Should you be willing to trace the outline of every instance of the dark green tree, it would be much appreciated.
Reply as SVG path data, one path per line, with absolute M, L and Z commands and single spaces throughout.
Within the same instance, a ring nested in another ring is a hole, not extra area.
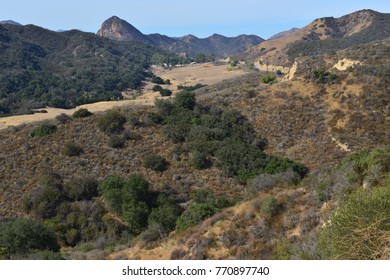
M 165 158 L 159 155 L 153 154 L 148 156 L 144 159 L 144 161 L 143 165 L 147 168 L 157 172 L 163 172 L 167 169 L 168 165 L 168 163 L 165 159 Z
M 193 110 L 195 106 L 196 102 L 196 100 L 195 95 L 191 92 L 186 91 L 182 91 L 178 93 L 177 93 L 174 100 L 175 105 L 181 108 L 190 109 L 188 110 Z
M 18 218 L 16 219 L 8 220 L 0 222 L 0 248 L 5 248 L 6 252 L 10 257 L 14 256 L 25 256 L 29 253 L 43 250 L 47 250 L 57 252 L 59 251 L 59 246 L 56 240 L 54 233 L 41 223 L 23 218 Z
M 122 189 L 126 183 L 124 179 L 118 175 L 114 175 L 109 177 L 105 180 L 99 185 L 99 191 L 103 196 L 104 202 L 109 206 L 110 210 L 119 215 L 123 214 L 122 213 Z
M 108 134 L 113 134 L 122 132 L 124 128 L 124 124 L 126 123 L 126 119 L 121 113 L 116 110 L 110 110 L 100 117 L 98 121 L 98 127 L 104 132 Z

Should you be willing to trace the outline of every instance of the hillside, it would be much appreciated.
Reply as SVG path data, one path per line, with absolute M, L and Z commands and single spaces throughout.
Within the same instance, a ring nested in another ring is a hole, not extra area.
M 157 101 L 155 108 L 139 107 L 124 108 L 82 118 L 61 116 L 51 123 L 56 125 L 55 131 L 39 124 L 30 124 L 0 132 L 1 145 L 9 148 L 0 152 L 4 163 L 0 169 L 1 181 L 0 212 L 5 217 L 26 217 L 45 224 L 53 231 L 62 249 L 61 253 L 52 254 L 51 258 L 86 259 L 319 259 L 327 258 L 389 259 L 386 247 L 389 229 L 386 221 L 389 179 L 389 141 L 388 96 L 382 90 L 389 86 L 381 80 L 388 71 L 376 72 L 387 67 L 389 40 L 350 48 L 327 57 L 305 61 L 306 68 L 299 68 L 294 79 L 265 85 L 261 80 L 264 73 L 258 72 L 198 89 L 193 93 L 183 92 L 170 101 Z M 368 230 L 365 236 L 349 235 L 347 244 L 341 227 L 323 227 L 337 208 L 344 215 L 335 217 L 349 230 Z M 332 67 L 344 58 L 363 62 L 346 72 Z M 369 251 L 359 248 L 359 239 L 375 237 Z M 325 67 L 322 76 L 316 75 L 319 66 Z M 136 202 L 137 206 L 127 205 L 126 201 Z M 130 210 L 135 208 L 143 211 L 135 213 Z M 371 224 L 367 229 L 359 226 Z M 364 81 L 370 81 L 369 89 Z M 376 55 L 367 55 L 380 50 Z
M 203 46 L 202 40 L 190 35 L 177 39 L 155 34 L 148 37 L 124 22 L 115 27 L 121 35 L 113 40 L 74 30 L 58 34 L 35 26 L 0 25 L 0 94 L 0 111 L 5 114 L 48 104 L 71 106 L 101 98 L 122 99 L 122 89 L 142 84 L 142 95 L 127 93 L 133 99 L 104 111 L 111 104 L 93 104 L 68 111 L 49 111 L 44 122 L 22 121 L 0 131 L 0 259 L 173 259 L 249 259 L 305 259 L 390 260 L 390 39 L 387 35 L 388 15 L 366 10 L 337 19 L 324 18 L 282 37 L 262 43 L 262 47 L 274 45 L 275 49 L 260 50 L 264 60 L 257 70 L 249 61 L 220 62 L 176 67 L 149 66 L 152 61 L 180 59 L 142 40 L 152 38 L 170 44 L 175 40 L 183 40 L 199 47 Z M 229 44 L 229 38 L 214 34 L 210 40 L 217 46 Z M 128 31 L 141 41 L 114 41 L 126 37 Z M 294 61 L 294 69 L 273 67 Z M 157 99 L 162 89 L 170 92 L 166 97 Z
M 145 35 L 131 25 L 127 22 L 115 16 L 113 16 L 105 21 L 97 33 L 100 36 L 119 41 L 130 41 L 149 42 L 165 50 L 179 54 L 184 54 L 190 57 L 196 56 L 196 54 L 201 53 L 209 55 L 214 55 L 218 57 L 223 57 L 241 53 L 265 40 L 257 36 L 253 35 L 242 35 L 230 38 L 217 34 L 211 36 L 203 39 L 198 38 L 192 35 L 187 35 L 180 38 L 171 38 L 165 35 L 155 34 Z
M 149 68 L 151 57 L 158 52 L 163 58 L 166 53 L 148 44 L 143 44 L 132 42 L 114 42 L 96 35 L 75 30 L 58 33 L 31 25 L 24 26 L 6 25 L 0 25 L 0 111 L 4 114 L 10 113 L 14 114 L 27 113 L 33 109 L 48 106 L 64 108 L 70 108 L 82 104 L 106 100 L 117 100 L 122 99 L 121 91 L 130 88 L 137 88 L 146 77 L 145 69 Z
M 299 28 L 292 28 L 292 29 L 285 31 L 280 32 L 272 36 L 267 40 L 270 40 L 279 39 L 287 36 L 299 30 Z
M 248 51 L 248 55 L 254 59 L 260 59 L 273 65 L 290 66 L 297 57 L 331 52 L 343 49 L 356 45 L 389 38 L 390 34 L 390 14 L 384 14 L 370 10 L 361 10 L 339 18 L 328 17 L 317 19 L 308 25 L 302 28 L 289 33 L 288 35 L 277 39 L 266 41 Z

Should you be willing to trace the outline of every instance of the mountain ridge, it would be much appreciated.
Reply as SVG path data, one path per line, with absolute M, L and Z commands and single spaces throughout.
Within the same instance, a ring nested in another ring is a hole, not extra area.
M 390 37 L 390 14 L 382 13 L 367 9 L 357 11 L 338 18 L 330 17 L 324 17 L 316 19 L 304 27 L 288 33 L 287 35 L 272 40 L 268 40 L 250 49 L 246 54 L 250 57 L 257 60 L 260 59 L 274 65 L 289 66 L 294 62 L 295 57 L 321 51 L 334 51 L 352 46 L 356 44 L 362 44 Z
M 218 34 L 214 34 L 205 38 L 199 38 L 194 35 L 190 34 L 177 38 L 173 38 L 168 36 L 156 33 L 145 35 L 129 23 L 122 19 L 116 16 L 112 16 L 103 23 L 97 34 L 98 35 L 112 40 L 121 41 L 134 41 L 150 43 L 165 50 L 188 55 L 193 56 L 198 53 L 213 54 L 219 57 L 234 55 L 243 52 L 265 40 L 255 35 L 241 35 L 234 37 L 228 37 Z
M 300 29 L 298 28 L 294 28 L 296 27 L 292 28 L 288 30 L 277 33 L 269 38 L 268 39 L 268 40 L 272 40 L 281 38 L 285 37 L 298 30 Z
M 96 101 L 118 100 L 123 98 L 120 92 L 128 88 L 137 88 L 145 77 L 146 71 L 150 64 L 151 57 L 155 54 L 165 55 L 165 52 L 150 44 L 131 42 L 115 42 L 91 33 L 74 30 L 57 32 L 33 25 L 18 26 L 14 25 L 0 25 L 0 100 L 0 113 L 5 114 L 23 114 L 32 109 L 48 106 L 67 108 Z

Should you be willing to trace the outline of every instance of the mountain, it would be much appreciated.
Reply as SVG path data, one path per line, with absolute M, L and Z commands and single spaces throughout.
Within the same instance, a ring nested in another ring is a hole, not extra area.
M 347 48 L 351 46 L 372 42 L 373 41 L 385 39 L 390 37 L 390 14 L 381 13 L 371 10 L 362 10 L 344 16 L 339 18 L 327 17 L 317 19 L 303 28 L 288 32 L 286 36 L 282 36 L 272 40 L 268 40 L 251 49 L 246 53 L 253 59 L 258 59 L 267 60 L 270 64 L 286 66 L 291 65 L 295 58 L 300 56 L 316 54 L 320 52 L 331 52 Z
M 62 32 L 56 32 L 32 25 L 20 26 L 7 24 L 0 27 L 0 112 L 15 114 L 28 112 L 32 109 L 47 106 L 67 108 L 98 101 L 122 99 L 120 91 L 130 88 L 136 88 L 145 77 L 145 69 L 149 66 L 152 55 L 156 53 L 165 54 L 162 50 L 149 44 L 137 42 L 122 42 L 112 41 L 94 34 L 74 30 Z
M 3 20 L 5 21 L 0 21 L 0 24 L 5 24 L 12 25 L 21 26 L 23 25 L 19 23 L 11 20 Z
M 130 41 L 145 42 L 150 43 L 150 40 L 138 30 L 133 26 L 127 22 L 115 16 L 113 16 L 107 20 L 103 22 L 103 23 L 100 29 L 97 33 L 99 36 L 108 38 L 108 39 L 116 41 Z
M 219 57 L 227 56 L 241 53 L 258 44 L 265 40 L 255 35 L 242 35 L 235 37 L 227 37 L 217 34 L 215 34 L 209 37 L 200 39 L 193 35 L 188 35 L 178 38 L 172 38 L 164 35 L 156 34 L 145 35 L 129 23 L 115 16 L 113 16 L 104 22 L 97 34 L 108 39 L 118 41 L 133 41 L 150 43 L 163 49 L 169 51 L 190 56 L 194 56 L 198 53 L 213 54 Z
M 293 33 L 299 29 L 300 28 L 292 28 L 292 29 L 278 33 L 274 35 L 267 40 L 270 40 L 279 39 L 287 36 Z

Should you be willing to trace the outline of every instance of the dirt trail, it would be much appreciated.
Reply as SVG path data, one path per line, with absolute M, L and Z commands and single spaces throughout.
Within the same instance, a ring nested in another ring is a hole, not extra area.
M 152 70 L 156 75 L 161 77 L 165 80 L 170 79 L 172 84 L 168 86 L 163 86 L 170 88 L 173 92 L 177 91 L 177 85 L 183 85 L 190 86 L 198 83 L 210 85 L 217 83 L 226 79 L 234 78 L 248 73 L 240 69 L 228 72 L 228 65 L 215 65 L 211 63 L 207 63 L 205 64 L 198 64 L 174 68 L 170 70 L 167 70 L 160 67 L 152 67 Z M 155 98 L 159 97 L 159 94 L 151 90 L 154 84 L 147 83 L 142 90 L 142 95 L 133 100 L 113 101 L 108 101 L 82 105 L 73 109 L 43 108 L 48 113 L 38 113 L 30 115 L 23 115 L 0 118 L 0 130 L 13 126 L 53 119 L 57 116 L 63 113 L 71 115 L 77 110 L 81 108 L 86 108 L 92 112 L 101 112 L 115 107 L 128 106 L 138 106 L 142 105 L 149 106 L 153 106 Z

